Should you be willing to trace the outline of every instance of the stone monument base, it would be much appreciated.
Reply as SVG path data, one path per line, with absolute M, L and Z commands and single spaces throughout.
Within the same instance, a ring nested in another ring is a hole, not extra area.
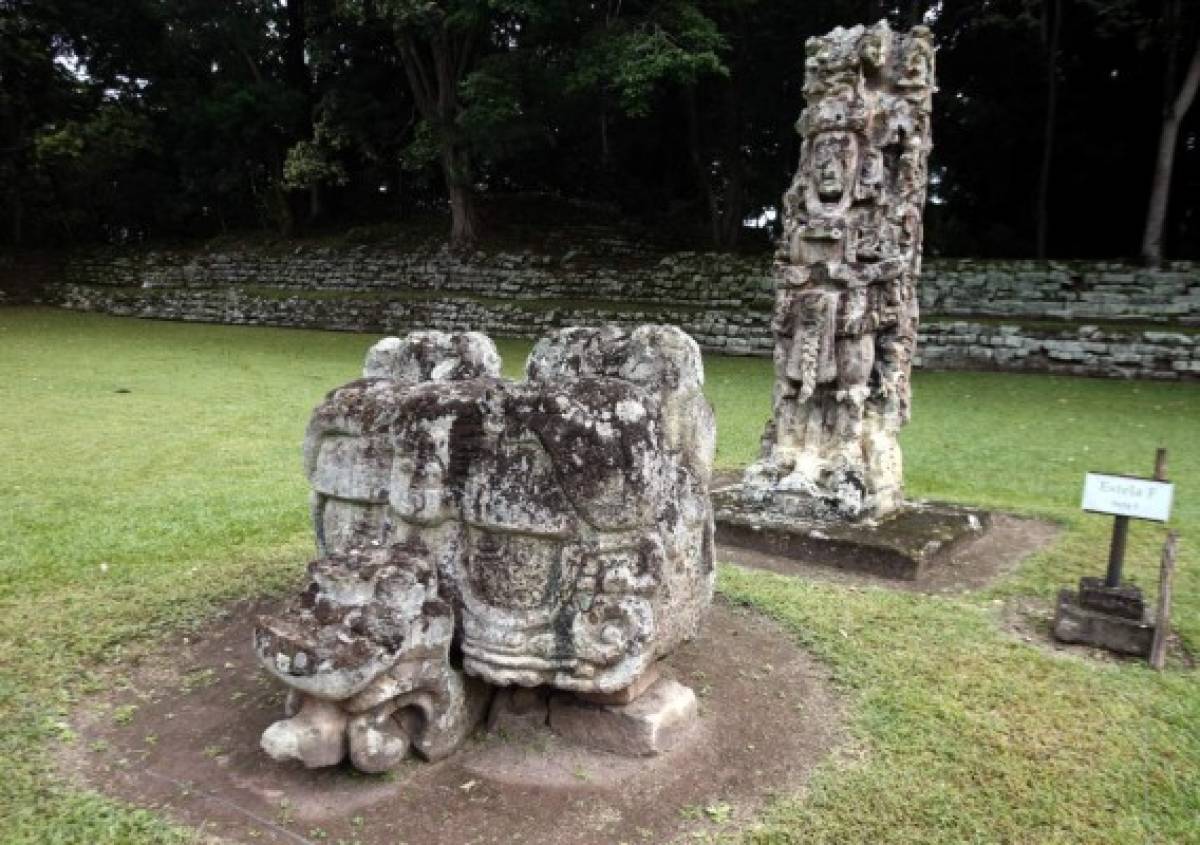
M 678 746 L 698 723 L 697 699 L 693 690 L 673 679 L 660 677 L 655 667 L 644 675 L 648 683 L 637 684 L 633 697 L 614 695 L 607 698 L 598 695 L 555 691 L 549 688 L 504 688 L 497 691 L 488 720 L 488 730 L 494 733 L 519 734 L 548 729 L 569 743 L 587 748 L 632 757 L 652 756 L 669 751 Z
M 717 542 L 764 553 L 902 580 L 914 580 L 927 568 L 946 558 L 958 545 L 983 533 L 990 524 L 990 514 L 984 510 L 938 503 L 910 503 L 880 519 L 851 522 L 807 520 L 777 513 L 740 495 L 740 484 L 713 492 Z
M 668 751 L 678 746 L 696 724 L 698 712 L 697 699 L 693 689 L 671 679 L 661 679 L 652 684 L 643 694 L 628 704 L 596 704 L 567 693 L 556 694 L 550 699 L 549 720 L 550 729 L 567 741 L 599 750 L 630 756 L 650 756 Z
M 1055 638 L 1062 642 L 1087 645 L 1122 654 L 1144 657 L 1149 655 L 1156 625 L 1148 617 L 1140 589 L 1130 585 L 1107 587 L 1100 578 L 1086 577 L 1081 579 L 1078 592 L 1063 588 L 1059 594 L 1052 630 Z

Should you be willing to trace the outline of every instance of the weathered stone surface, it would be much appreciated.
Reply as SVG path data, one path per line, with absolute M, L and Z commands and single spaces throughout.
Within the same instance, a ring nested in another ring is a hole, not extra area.
M 354 764 L 370 772 L 391 767 L 411 748 L 431 760 L 452 750 L 483 716 L 492 686 L 549 687 L 615 694 L 635 686 L 659 658 L 693 636 L 711 599 L 714 574 L 709 479 L 716 435 L 697 345 L 672 327 L 645 326 L 629 331 L 613 327 L 563 330 L 540 341 L 530 357 L 524 382 L 499 379 L 499 358 L 487 337 L 426 332 L 379 342 L 368 354 L 364 378 L 337 389 L 315 410 L 304 443 L 305 468 L 313 488 L 313 518 L 322 558 L 309 565 L 310 585 L 296 605 L 281 615 L 260 620 L 254 638 L 259 659 L 277 678 L 301 694 L 301 713 L 270 729 L 282 737 L 306 712 L 308 699 L 337 703 L 348 715 L 349 754 Z M 527 694 L 508 691 L 493 713 L 507 713 Z
M 614 229 L 563 228 L 540 232 L 546 241 L 536 252 L 527 248 L 456 253 L 437 243 L 414 242 L 308 247 L 287 251 L 249 246 L 205 251 L 115 248 L 73 253 L 65 263 L 63 283 L 47 288 L 48 299 L 64 298 L 71 307 L 121 308 L 122 312 L 145 310 L 158 317 L 351 328 L 374 331 L 434 328 L 450 331 L 477 330 L 509 334 L 520 325 L 532 337 L 549 328 L 626 319 L 616 310 L 601 318 L 594 309 L 604 301 L 655 310 L 677 306 L 705 309 L 699 315 L 680 309 L 669 315 L 627 316 L 632 323 L 652 321 L 681 325 L 705 348 L 727 347 L 751 333 L 752 348 L 770 351 L 767 320 L 774 297 L 770 256 L 687 251 L 666 253 Z M 1180 260 L 1154 270 L 1115 262 L 935 258 L 923 262 L 919 299 L 924 314 L 1092 321 L 1117 318 L 1200 325 L 1200 264 Z M 516 304 L 560 299 L 564 305 L 527 311 L 495 303 L 485 308 L 478 298 L 494 298 L 499 290 Z M 23 266 L 16 275 L 27 279 L 37 268 Z M 752 324 L 738 319 L 753 312 Z M 344 292 L 346 301 L 328 296 Z
M 1137 586 L 1129 584 L 1121 584 L 1115 587 L 1107 587 L 1103 578 L 1087 576 L 1080 579 L 1078 603 L 1083 607 L 1105 613 L 1140 621 L 1145 617 L 1146 607 L 1142 591 Z
M 799 170 L 784 198 L 784 231 L 776 263 L 774 412 L 763 439 L 763 457 L 746 471 L 743 494 L 781 514 L 822 519 L 857 519 L 893 511 L 902 501 L 901 456 L 896 434 L 909 417 L 911 364 L 916 342 L 918 307 L 915 284 L 920 268 L 934 67 L 933 37 L 926 26 L 895 34 L 883 20 L 870 28 L 839 29 L 807 41 L 805 94 L 808 104 L 797 125 L 802 141 Z
M 1094 610 L 1081 605 L 1077 594 L 1069 589 L 1060 590 L 1052 631 L 1055 638 L 1063 642 L 1089 645 L 1119 653 L 1137 656 L 1148 656 L 1153 639 L 1155 626 L 1151 621 L 1130 618 Z
M 898 578 L 915 579 L 923 567 L 984 527 L 981 514 L 925 507 L 903 508 L 902 458 L 897 435 L 910 416 L 910 374 L 916 349 L 919 306 L 916 289 L 922 259 L 922 220 L 931 137 L 930 119 L 934 77 L 934 50 L 931 31 L 922 25 L 897 34 L 883 20 L 871 27 L 838 28 L 806 43 L 805 107 L 797 126 L 802 142 L 799 167 L 784 200 L 783 235 L 774 265 L 776 278 L 773 416 L 763 435 L 761 458 L 746 469 L 742 482 L 714 494 L 723 542 Z M 990 360 L 1000 360 L 1000 351 L 989 348 Z M 999 345 L 1008 343 L 1003 327 Z
M 579 692 L 575 695 L 582 701 L 597 704 L 610 704 L 621 705 L 628 704 L 638 698 L 659 680 L 661 674 L 657 665 L 652 665 L 638 678 L 630 685 L 623 689 L 608 693 L 594 692 Z
M 375 344 L 368 352 L 364 366 L 364 378 L 385 378 L 402 385 L 413 385 L 426 381 L 460 380 L 479 377 L 499 377 L 501 361 L 495 346 L 489 337 L 479 332 L 452 334 L 434 330 L 411 332 L 404 338 L 388 337 Z
M 682 252 L 667 255 L 616 242 L 611 231 L 604 238 L 593 233 L 544 252 L 481 252 L 463 258 L 423 245 L 322 248 L 286 252 L 246 247 L 229 252 L 105 251 L 71 256 L 63 282 L 47 288 L 47 299 L 70 308 L 152 318 L 381 332 L 433 329 L 459 333 L 469 328 L 511 336 L 536 337 L 556 327 L 613 322 L 631 328 L 648 321 L 681 326 L 704 350 L 736 355 L 771 355 L 775 345 L 770 310 L 775 295 L 767 256 Z M 1012 261 L 941 258 L 923 262 L 918 294 L 923 317 L 913 367 L 1025 371 L 1121 378 L 1200 380 L 1200 348 L 1185 327 L 1200 325 L 1200 265 L 1178 261 L 1159 271 L 1104 262 Z M 1113 320 L 1129 321 L 1129 327 L 1112 327 Z M 1112 276 L 1130 277 L 1134 281 L 1110 282 Z M 1161 324 L 1162 331 L 1147 330 L 1146 323 Z M 547 308 L 546 299 L 563 300 Z
M 315 768 L 336 765 L 345 758 L 347 746 L 346 730 L 348 715 L 335 704 L 317 699 L 308 699 L 298 713 L 290 718 L 273 724 L 264 733 L 261 740 L 262 749 L 274 759 L 279 761 L 298 760 L 309 768 Z
M 278 616 L 259 618 L 253 643 L 260 663 L 299 696 L 286 709 L 300 708 L 298 713 L 270 726 L 262 742 L 272 757 L 292 756 L 313 767 L 339 763 L 348 749 L 354 764 L 367 771 L 379 771 L 396 764 L 412 747 L 428 759 L 441 757 L 457 746 L 481 718 L 491 691 L 450 666 L 450 649 L 455 627 L 453 608 L 439 597 L 437 575 L 428 561 L 394 546 L 338 552 L 309 564 L 310 583 L 297 602 Z
M 669 750 L 684 740 L 697 719 L 697 700 L 693 690 L 671 679 L 661 679 L 630 704 L 601 704 L 591 703 L 569 694 L 556 694 L 550 700 L 550 728 L 565 739 L 584 746 L 631 756 L 649 756 Z
M 735 316 L 753 311 L 757 318 L 768 317 L 773 299 L 771 262 L 767 256 L 719 253 L 633 251 L 622 254 L 618 265 L 611 255 L 594 253 L 581 265 L 567 257 L 594 243 L 588 240 L 559 253 L 504 252 L 451 255 L 419 245 L 329 248 L 288 253 L 244 247 L 235 252 L 107 251 L 70 256 L 62 283 L 48 289 L 49 296 L 73 307 L 131 307 L 135 302 L 161 316 L 191 319 L 264 321 L 284 325 L 315 325 L 320 312 L 332 310 L 325 325 L 369 329 L 430 327 L 455 332 L 470 324 L 492 332 L 514 321 L 512 308 L 480 308 L 476 298 L 492 296 L 500 289 L 516 303 L 563 299 L 571 303 L 527 314 L 528 325 L 540 331 L 551 326 L 580 324 L 579 309 L 598 308 L 605 301 L 639 306 L 648 311 L 679 306 L 705 309 L 698 320 L 685 309 L 672 312 L 692 324 L 702 346 L 743 339 L 727 332 L 745 327 Z M 935 258 L 923 262 L 919 296 L 922 312 L 947 316 L 1109 321 L 1115 319 L 1200 325 L 1200 265 L 1180 260 L 1161 270 L 1103 262 Z M 202 266 L 201 281 L 184 279 L 183 267 Z M 454 322 L 449 305 L 470 309 L 469 318 Z M 354 313 L 339 313 L 337 294 L 344 294 Z M 1114 268 L 1133 281 L 1109 283 Z M 766 319 L 756 319 L 755 330 L 767 328 Z M 495 322 L 481 321 L 479 315 L 491 313 Z M 718 318 L 710 333 L 702 324 Z
M 991 515 L 979 509 L 939 504 L 910 504 L 879 519 L 854 522 L 804 520 L 745 505 L 735 490 L 714 492 L 714 500 L 718 513 L 716 536 L 717 542 L 783 557 L 903 580 L 915 580 L 928 567 L 940 564 L 961 544 L 987 531 Z
M 413 710 L 405 709 L 393 714 L 373 713 L 359 714 L 350 720 L 347 727 L 351 761 L 358 770 L 370 773 L 379 773 L 387 771 L 398 765 L 407 757 L 412 746 L 412 737 L 420 731 L 419 717 Z

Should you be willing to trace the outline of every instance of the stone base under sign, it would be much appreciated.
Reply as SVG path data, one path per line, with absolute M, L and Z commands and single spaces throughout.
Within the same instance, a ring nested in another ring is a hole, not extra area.
M 1083 578 L 1078 591 L 1063 588 L 1059 593 L 1052 630 L 1055 638 L 1062 642 L 1089 645 L 1122 654 L 1144 657 L 1149 655 L 1156 625 L 1147 616 L 1140 589 L 1130 585 L 1123 585 L 1113 588 L 1105 587 L 1099 578 Z
M 1111 615 L 1134 620 L 1142 620 L 1146 615 L 1146 605 L 1140 588 L 1130 584 L 1121 584 L 1115 587 L 1108 587 L 1103 578 L 1086 576 L 1081 579 L 1079 584 L 1078 603 L 1088 609 Z
M 716 542 L 764 553 L 902 580 L 914 580 L 928 567 L 935 565 L 963 542 L 978 536 L 990 525 L 990 515 L 984 510 L 934 503 L 911 503 L 880 519 L 849 522 L 806 520 L 773 512 L 740 496 L 737 485 L 714 492 Z

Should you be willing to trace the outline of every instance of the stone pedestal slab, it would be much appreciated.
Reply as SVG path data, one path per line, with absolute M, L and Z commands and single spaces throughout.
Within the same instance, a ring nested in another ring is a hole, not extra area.
M 696 723 L 698 710 L 696 696 L 692 689 L 671 679 L 661 679 L 630 704 L 598 704 L 585 701 L 571 694 L 556 694 L 550 700 L 550 728 L 565 739 L 584 746 L 628 756 L 648 756 L 665 752 L 676 746 Z
M 488 732 L 519 733 L 545 729 L 548 719 L 551 688 L 545 687 L 530 688 L 516 687 L 505 687 L 497 690 L 491 704 L 487 720 L 487 728 Z
M 926 567 L 937 564 L 960 544 L 983 533 L 991 522 L 987 511 L 951 505 L 910 503 L 880 519 L 856 522 L 807 520 L 781 514 L 747 500 L 736 486 L 716 491 L 714 497 L 717 542 L 774 555 L 902 580 L 915 580 Z

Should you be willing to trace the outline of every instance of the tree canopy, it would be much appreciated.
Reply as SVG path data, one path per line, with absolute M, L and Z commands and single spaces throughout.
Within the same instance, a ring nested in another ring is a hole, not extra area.
M 782 3 L 765 0 L 237 0 L 218 4 L 194 0 L 0 0 L 0 243 L 39 246 L 192 237 L 265 226 L 285 236 L 330 227 L 445 214 L 447 238 L 465 245 L 488 233 L 490 208 L 531 196 L 702 247 L 760 246 L 766 239 L 747 222 L 769 223 L 797 160 L 798 140 L 792 127 L 803 105 L 804 40 L 833 28 L 888 18 L 895 27 L 929 24 L 939 45 L 927 252 L 984 257 L 1136 257 L 1156 242 L 1160 257 L 1200 257 L 1200 108 L 1190 108 L 1200 67 L 1200 5 L 1184 0 L 965 0 L 961 2 L 834 0 Z

